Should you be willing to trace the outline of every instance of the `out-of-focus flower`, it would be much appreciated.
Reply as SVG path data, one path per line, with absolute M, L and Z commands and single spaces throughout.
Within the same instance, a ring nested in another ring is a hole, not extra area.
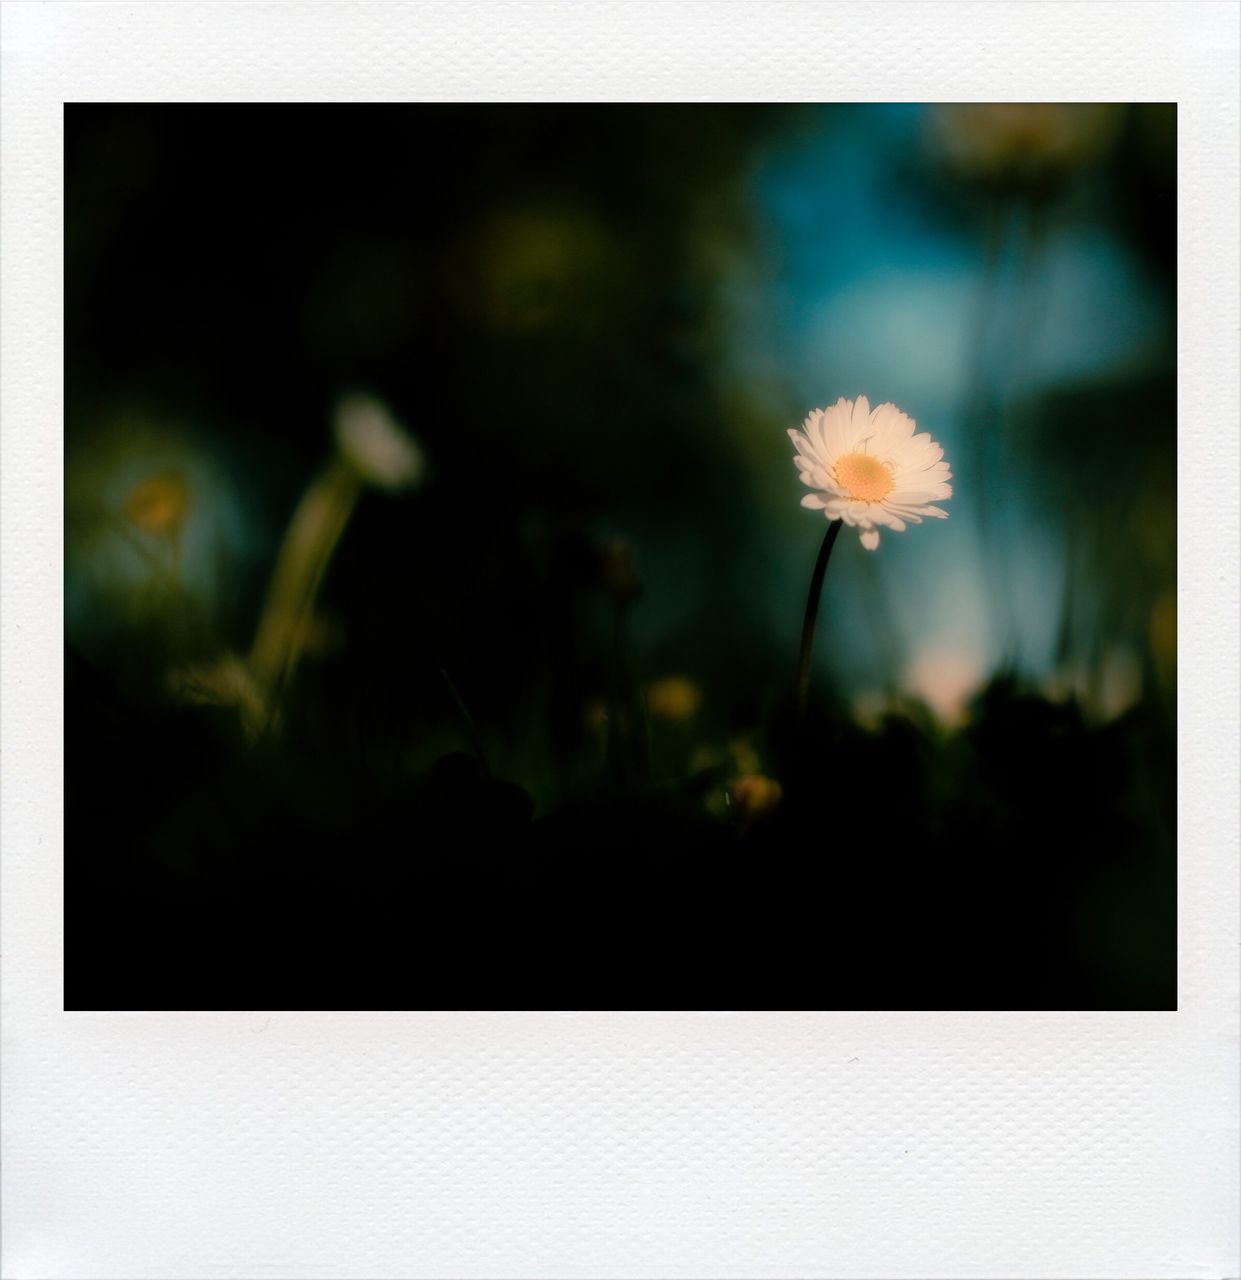
M 888 402 L 872 410 L 866 396 L 853 401 L 840 398 L 833 407 L 812 411 L 800 430 L 791 429 L 788 433 L 797 451 L 794 459 L 803 483 L 815 491 L 802 498 L 802 506 L 823 512 L 828 520 L 839 520 L 859 529 L 862 545 L 872 551 L 878 546 L 880 526 L 903 532 L 907 522 L 919 523 L 926 516 L 946 518 L 948 513 L 931 503 L 951 497 L 951 473 L 940 446 L 926 432 L 915 434 L 915 421 Z
M 423 456 L 417 444 L 406 430 L 399 425 L 383 403 L 368 395 L 352 394 L 343 398 L 337 407 L 335 423 L 336 440 L 342 456 L 363 480 L 387 490 L 400 490 L 416 483 L 423 472 Z
M 949 167 L 965 178 L 982 181 L 1036 182 L 1062 176 L 1097 159 L 1115 138 L 1123 109 L 1111 103 L 989 103 L 941 104 L 932 117 L 936 142 Z
M 647 709 L 652 717 L 671 722 L 682 722 L 692 719 L 702 703 L 702 691 L 693 681 L 683 676 L 669 676 L 647 685 L 646 694 Z
M 279 554 L 250 655 L 250 672 L 276 705 L 300 658 L 315 641 L 317 597 L 338 544 L 366 483 L 391 491 L 411 486 L 422 476 L 422 451 L 379 399 L 357 393 L 345 396 L 338 404 L 335 419 L 336 453 L 309 485 L 292 517 Z
M 734 810 L 746 825 L 770 815 L 781 803 L 784 790 L 778 781 L 762 774 L 749 774 L 736 779 L 730 789 L 730 797 Z
M 65 474 L 65 618 L 68 642 L 98 663 L 141 661 L 155 643 L 186 654 L 203 646 L 226 603 L 230 585 L 250 546 L 248 521 L 237 488 L 220 460 L 192 435 L 173 426 L 126 415 L 113 421 L 77 425 L 67 451 Z
M 190 488 L 185 476 L 177 471 L 169 471 L 145 479 L 130 491 L 123 504 L 126 515 L 135 526 L 145 533 L 160 536 L 176 536 L 184 522 L 190 505 Z

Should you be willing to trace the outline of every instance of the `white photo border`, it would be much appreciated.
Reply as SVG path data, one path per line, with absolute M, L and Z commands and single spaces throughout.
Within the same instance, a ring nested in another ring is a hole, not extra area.
M 1220 1277 L 1241 1273 L 1238 1257 L 1239 541 L 1238 75 L 1241 9 L 1221 2 L 833 3 L 702 0 L 447 0 L 439 3 L 7 3 L 0 11 L 0 307 L 3 818 L 3 1275 L 14 1277 L 1079 1277 Z M 84 101 L 558 101 L 1102 100 L 1179 103 L 1179 1010 L 1170 1013 L 508 1012 L 64 1013 L 62 1000 L 63 104 Z

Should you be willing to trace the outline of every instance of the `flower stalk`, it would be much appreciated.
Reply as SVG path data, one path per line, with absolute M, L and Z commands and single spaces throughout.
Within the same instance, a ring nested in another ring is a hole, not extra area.
M 321 623 L 317 615 L 318 598 L 337 546 L 364 491 L 368 486 L 395 493 L 418 483 L 423 467 L 421 452 L 413 438 L 393 419 L 384 404 L 366 395 L 352 394 L 338 403 L 334 431 L 336 449 L 305 491 L 285 533 L 249 654 L 244 658 L 232 655 L 207 665 L 183 669 L 173 674 L 174 689 L 192 703 L 238 706 L 244 731 L 251 743 L 279 729 L 282 700 Z M 165 476 L 133 494 L 128 516 L 143 531 L 165 530 L 172 539 L 175 570 L 180 556 L 180 522 L 189 499 Z M 472 721 L 445 672 L 445 678 L 475 737 Z M 476 743 L 481 763 L 486 770 L 480 743 Z
M 825 574 L 830 556 L 843 522 L 839 518 L 829 523 L 821 545 L 812 575 L 802 630 L 797 689 L 797 711 L 799 717 L 804 718 L 808 700 L 812 666 L 814 636 Z
M 304 493 L 286 533 L 250 655 L 249 666 L 260 687 L 269 692 L 277 703 L 293 674 L 303 650 L 313 616 L 316 599 L 336 547 L 361 494 L 362 486 L 355 473 L 339 459 L 332 459 Z
M 416 483 L 422 471 L 422 456 L 413 439 L 395 421 L 381 402 L 357 393 L 346 397 L 337 408 L 335 427 L 336 451 L 307 489 L 295 511 L 282 544 L 248 662 L 249 673 L 268 701 L 268 728 L 276 727 L 281 699 L 307 646 L 315 618 L 318 595 L 339 542 L 366 485 L 394 492 Z

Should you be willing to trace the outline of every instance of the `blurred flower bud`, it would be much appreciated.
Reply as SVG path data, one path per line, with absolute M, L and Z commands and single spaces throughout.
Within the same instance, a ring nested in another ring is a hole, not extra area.
M 702 702 L 702 690 L 691 680 L 683 676 L 669 676 L 649 684 L 646 690 L 646 703 L 649 714 L 654 718 L 672 722 L 680 722 L 693 719 Z
M 67 444 L 64 505 L 66 642 L 97 665 L 154 678 L 165 657 L 194 658 L 212 644 L 238 570 L 249 554 L 251 523 L 237 487 L 223 463 L 195 437 L 178 425 L 146 418 L 137 410 L 112 417 L 87 417 L 76 423 Z
M 784 790 L 778 781 L 761 774 L 749 774 L 738 778 L 730 787 L 730 796 L 733 807 L 743 823 L 747 825 L 767 817 L 781 804 Z
M 337 407 L 335 423 L 336 439 L 342 456 L 360 478 L 383 489 L 394 491 L 408 487 L 418 482 L 423 470 L 423 456 L 416 442 L 396 421 L 383 403 L 368 395 L 352 394 L 342 399 Z
M 179 532 L 190 506 L 190 488 L 185 476 L 179 472 L 171 471 L 155 475 L 141 482 L 129 492 L 123 503 L 125 515 L 138 528 L 145 533 L 161 536 L 172 536 Z

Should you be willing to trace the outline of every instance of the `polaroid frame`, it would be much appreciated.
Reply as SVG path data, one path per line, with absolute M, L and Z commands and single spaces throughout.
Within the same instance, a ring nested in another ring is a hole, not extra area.
M 1238 824 L 1239 732 L 1238 78 L 1241 12 L 1234 3 L 730 3 L 726 0 L 607 0 L 388 4 L 108 3 L 6 3 L 0 20 L 2 164 L 3 730 L 3 1275 L 16 1277 L 512 1276 L 859 1277 L 1218 1277 L 1238 1274 Z M 936 1013 L 793 1011 L 64 1012 L 62 997 L 62 108 L 67 101 L 555 100 L 1091 100 L 1178 102 L 1180 186 L 1179 341 L 1179 1009 L 1166 1013 Z

